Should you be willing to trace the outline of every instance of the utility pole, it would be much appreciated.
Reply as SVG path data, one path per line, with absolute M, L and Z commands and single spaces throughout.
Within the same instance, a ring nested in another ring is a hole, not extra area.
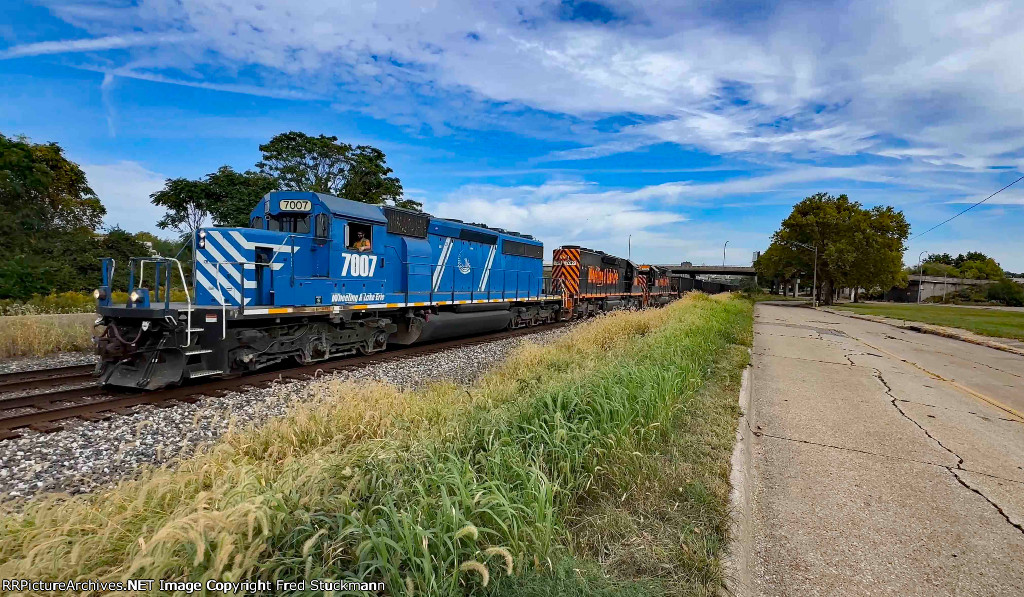
M 923 254 L 928 251 L 922 251 L 919 255 L 919 285 L 918 290 L 917 303 L 920 304 L 921 302 L 923 283 L 923 262 L 922 260 Z
M 723 260 L 722 264 L 724 268 L 726 264 L 726 248 L 728 244 L 729 240 L 726 240 L 723 246 Z
M 628 244 L 627 255 L 628 253 L 627 259 L 631 261 L 631 235 L 629 235 L 628 238 Z

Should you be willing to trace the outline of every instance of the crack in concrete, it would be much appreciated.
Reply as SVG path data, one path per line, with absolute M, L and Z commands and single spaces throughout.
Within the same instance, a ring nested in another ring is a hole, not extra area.
M 938 354 L 948 356 L 973 365 L 979 365 L 1019 378 L 1024 378 L 1023 376 L 1014 372 L 1005 370 L 998 367 L 981 362 L 966 358 L 960 355 L 939 350 L 935 350 L 934 347 L 922 342 L 917 342 L 904 338 L 899 338 L 886 334 L 884 338 L 919 346 L 929 349 Z
M 944 450 L 957 459 L 956 467 L 943 466 L 956 480 L 961 485 L 979 496 L 991 505 L 1003 517 L 1005 521 L 1020 532 L 1024 534 L 1024 525 L 1015 523 L 1001 507 L 982 492 L 965 481 L 956 471 L 961 470 L 971 473 L 962 467 L 964 459 L 936 438 L 923 426 L 910 416 L 897 404 L 898 400 L 879 369 L 874 368 L 874 376 L 885 388 L 886 395 L 890 397 L 890 404 L 905 418 L 916 426 L 929 438 Z
M 765 336 L 782 337 L 786 338 L 809 339 L 815 339 L 822 340 L 821 335 L 809 336 L 796 336 L 781 334 L 775 334 L 766 332 L 754 331 L 755 335 Z
M 887 354 L 892 358 L 896 359 L 924 373 L 930 377 L 948 384 L 990 405 L 1019 418 L 1022 423 L 1024 423 L 1024 416 L 1011 408 L 958 383 L 953 379 L 947 379 L 933 372 L 914 362 L 895 354 L 874 346 L 860 338 L 856 338 L 857 341 L 869 347 Z
M 951 411 L 961 413 L 966 413 L 977 417 L 986 421 L 996 420 L 997 421 L 1010 422 L 1017 425 L 1024 425 L 1024 422 L 1019 421 L 1019 420 L 995 416 L 985 416 L 972 411 L 967 411 L 955 408 L 949 407 L 906 399 L 897 399 L 898 401 L 909 404 L 913 404 L 938 409 Z
M 753 429 L 748 422 L 748 427 L 753 435 L 759 438 L 763 437 L 826 448 L 857 453 L 866 455 L 935 467 L 951 472 L 959 470 L 1006 482 L 1018 484 L 1024 486 L 1024 481 L 1002 477 L 984 472 L 961 468 L 957 469 L 952 466 L 939 463 L 871 451 L 858 448 L 847 447 L 808 440 L 777 435 Z
M 753 352 L 752 354 L 765 357 L 782 358 L 798 360 L 846 367 L 851 366 L 846 363 L 813 359 L 783 355 L 772 354 L 765 352 Z M 853 364 L 854 367 L 867 368 L 871 368 L 866 366 Z
M 751 429 L 751 432 L 758 437 L 766 437 L 786 441 L 846 451 L 907 462 L 932 466 L 940 468 L 948 468 L 948 465 L 887 454 L 856 448 L 840 446 L 810 440 L 781 436 L 761 431 Z M 1008 481 L 1014 481 L 1010 479 L 1005 479 Z

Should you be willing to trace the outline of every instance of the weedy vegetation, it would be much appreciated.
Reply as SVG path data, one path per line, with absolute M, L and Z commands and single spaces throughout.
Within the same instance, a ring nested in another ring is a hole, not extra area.
M 4 299 L 0 300 L 0 316 L 52 314 L 93 313 L 96 309 L 96 300 L 93 296 L 91 291 L 87 292 L 68 291 L 46 295 L 34 295 L 26 300 Z M 125 305 L 128 300 L 128 292 L 122 291 L 113 291 L 110 297 L 115 305 Z M 183 302 L 188 298 L 185 290 L 172 290 L 171 300 L 175 302 Z
M 290 414 L 257 428 L 233 432 L 207 451 L 94 496 L 55 496 L 9 505 L 0 518 L 0 576 L 7 578 L 183 579 L 356 579 L 387 582 L 389 595 L 522 594 L 711 594 L 721 583 L 720 559 L 726 539 L 729 453 L 737 415 L 734 389 L 751 337 L 752 303 L 736 298 L 693 295 L 662 309 L 610 315 L 580 326 L 550 345 L 523 344 L 501 365 L 468 387 L 440 383 L 416 391 L 329 381 L 315 385 Z
M 85 351 L 93 348 L 92 339 L 93 326 L 96 316 L 90 312 L 58 315 L 27 315 L 0 317 L 0 358 L 27 356 L 40 356 L 59 351 Z

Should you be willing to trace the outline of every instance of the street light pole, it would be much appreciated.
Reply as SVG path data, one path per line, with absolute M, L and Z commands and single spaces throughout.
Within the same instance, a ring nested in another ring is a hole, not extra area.
M 724 242 L 723 249 L 723 260 L 722 264 L 724 268 L 725 267 L 726 261 L 726 248 L 728 244 L 728 240 Z
M 918 290 L 917 303 L 920 304 L 921 300 L 923 284 L 923 262 L 922 260 L 923 254 L 928 251 L 922 251 L 919 255 L 919 283 Z

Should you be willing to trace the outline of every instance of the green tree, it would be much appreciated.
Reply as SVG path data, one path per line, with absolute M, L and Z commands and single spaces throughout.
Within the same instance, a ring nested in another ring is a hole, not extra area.
M 909 236 L 910 226 L 902 213 L 889 206 L 877 206 L 868 210 L 860 209 L 859 204 L 855 204 L 858 208 L 857 216 L 850 224 L 852 237 L 844 241 L 853 246 L 854 264 L 840 281 L 845 286 L 855 288 L 854 301 L 858 300 L 859 288 L 887 290 L 895 286 L 905 286 L 906 279 L 902 272 L 902 261 L 905 248 L 904 243 Z
M 805 255 L 799 253 L 791 246 L 773 243 L 767 250 L 763 252 L 754 264 L 757 275 L 761 279 L 782 282 L 799 278 L 810 278 L 812 271 L 812 259 L 805 259 Z
M 0 134 L 0 247 L 7 257 L 0 265 L 0 294 L 5 298 L 25 299 L 31 294 L 80 289 L 91 282 L 92 273 L 98 272 L 97 247 L 94 231 L 100 224 L 105 211 L 99 199 L 89 186 L 85 175 L 78 165 L 66 158 L 62 149 L 57 143 L 35 144 L 23 137 L 10 138 Z
M 216 226 L 229 227 L 248 227 L 250 220 L 250 213 L 263 196 L 279 187 L 279 181 L 265 174 L 252 171 L 238 172 L 227 166 L 223 166 L 215 172 L 207 175 L 203 180 L 207 193 L 207 208 Z
M 852 201 L 844 194 L 836 197 L 822 192 L 808 197 L 796 204 L 773 237 L 773 243 L 768 252 L 772 252 L 773 267 L 778 271 L 788 269 L 813 275 L 813 252 L 799 247 L 798 243 L 818 248 L 817 274 L 818 284 L 817 292 L 823 303 L 830 303 L 834 289 L 844 287 L 889 288 L 900 283 L 904 247 L 910 228 L 902 213 L 890 207 L 863 208 L 860 203 Z
M 995 260 L 981 254 L 974 254 L 975 258 L 979 255 L 984 259 L 972 259 L 964 261 L 958 267 L 961 277 L 974 279 L 997 280 L 1002 280 L 1005 276 L 1003 270 Z
M 1013 281 L 1009 279 L 1003 279 L 993 284 L 989 284 L 986 288 L 986 297 L 990 300 L 997 301 L 1009 306 L 1019 307 L 1024 306 L 1024 285 Z
M 174 230 L 184 235 L 190 234 L 203 225 L 210 215 L 209 208 L 209 191 L 203 180 L 191 180 L 184 178 L 166 179 L 164 188 L 150 195 L 152 204 L 165 208 L 165 215 L 156 223 L 160 228 Z
M 214 225 L 225 227 L 245 227 L 249 225 L 251 211 L 265 194 L 278 188 L 278 181 L 264 174 L 251 171 L 240 173 L 227 166 L 222 167 L 198 180 L 179 178 L 166 180 L 164 188 L 150 196 L 152 203 L 165 209 L 165 214 L 158 223 L 161 228 L 174 230 L 186 235 L 211 220 Z
M 420 209 L 421 203 L 404 198 L 400 179 L 391 175 L 394 171 L 387 166 L 384 152 L 374 147 L 363 145 L 356 147 L 338 141 L 336 136 L 321 135 L 313 137 L 300 132 L 291 131 L 274 136 L 269 142 L 258 146 L 264 157 L 256 165 L 262 174 L 275 178 L 283 190 L 306 191 L 330 194 L 365 203 L 396 205 L 412 209 Z
M 939 262 L 925 260 L 920 266 L 912 266 L 907 268 L 908 273 L 916 274 L 920 272 L 927 276 L 931 276 L 955 278 L 961 277 L 960 271 L 955 266 Z
M 99 241 L 99 256 L 115 258 L 116 266 L 114 274 L 113 289 L 118 290 L 128 290 L 128 263 L 130 258 L 150 255 L 150 251 L 144 243 L 145 236 L 136 235 L 114 226 Z M 97 266 L 97 278 L 91 281 L 92 286 L 97 285 L 99 268 Z M 151 275 L 153 270 L 151 265 L 147 270 Z M 142 281 L 137 278 L 136 286 Z
M 341 189 L 341 196 L 348 199 L 374 204 L 390 204 L 405 208 L 418 210 L 422 207 L 421 203 L 403 197 L 403 188 L 398 178 L 390 175 L 394 171 L 386 165 L 385 153 L 375 147 L 360 145 L 350 154 L 351 164 L 345 181 Z
M 100 226 L 106 211 L 98 197 L 88 184 L 85 174 L 78 165 L 65 158 L 62 148 L 57 143 L 33 144 L 32 150 L 37 162 L 44 165 L 50 173 L 51 179 L 41 196 L 43 213 L 48 225 L 62 231 L 81 229 L 95 230 Z
M 51 233 L 85 229 L 92 230 L 99 226 L 105 211 L 94 191 L 89 187 L 84 173 L 79 166 L 65 157 L 62 149 L 57 143 L 33 144 L 23 137 L 13 139 L 0 134 L 0 232 L 0 243 L 23 244 L 45 241 Z
M 962 267 L 964 263 L 969 261 L 984 262 L 990 258 L 983 253 L 975 251 L 970 251 L 965 254 L 959 254 L 954 260 L 952 264 L 959 268 Z
M 930 254 L 925 258 L 924 263 L 933 263 L 951 266 L 954 266 L 954 258 L 948 253 L 943 253 L 939 254 Z
M 346 181 L 351 162 L 352 145 L 338 142 L 337 136 L 320 135 L 315 138 L 300 132 L 292 131 L 275 135 L 269 142 L 258 146 L 264 157 L 256 165 L 262 173 L 278 180 L 282 190 L 307 191 L 338 195 Z

